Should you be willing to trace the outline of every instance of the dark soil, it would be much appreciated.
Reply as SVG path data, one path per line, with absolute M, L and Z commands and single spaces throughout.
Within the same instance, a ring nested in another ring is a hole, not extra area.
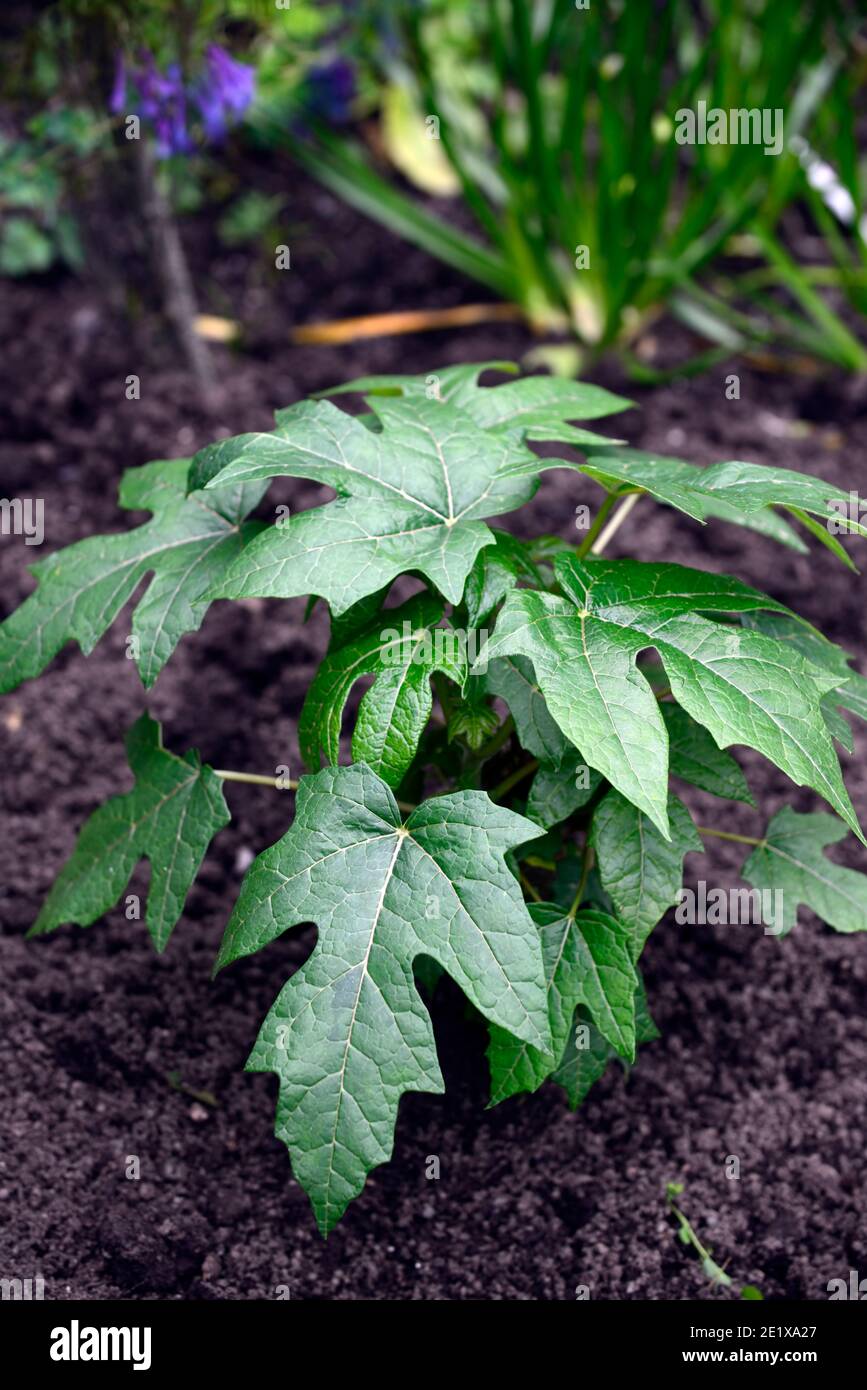
M 127 922 L 120 907 L 89 932 L 72 927 L 31 943 L 22 937 L 89 811 L 129 783 L 121 740 L 146 701 L 123 647 L 129 621 L 121 620 L 88 660 L 70 646 L 42 677 L 0 703 L 4 814 L 0 839 L 3 973 L 0 1096 L 0 1274 L 44 1274 L 48 1298 L 262 1298 L 288 1284 L 294 1299 L 573 1299 L 577 1284 L 606 1299 L 717 1298 L 665 1214 L 665 1182 L 684 1181 L 683 1206 L 719 1261 L 772 1297 L 824 1299 L 828 1280 L 867 1269 L 867 947 L 861 938 L 836 935 L 803 910 L 796 932 L 782 944 L 747 927 L 680 928 L 667 918 L 645 953 L 649 999 L 664 1038 L 645 1050 L 629 1080 L 613 1069 L 574 1117 L 556 1088 L 486 1111 L 485 1038 L 448 985 L 432 1007 L 447 1081 L 447 1096 L 404 1098 L 394 1153 L 325 1245 L 272 1127 L 276 1079 L 243 1074 L 243 1063 L 273 996 L 312 946 L 313 928 L 301 929 L 210 983 L 210 968 L 248 856 L 273 842 L 291 821 L 292 800 L 248 785 L 229 788 L 234 821 L 215 841 L 168 951 L 157 959 L 141 923 Z M 387 339 L 336 349 L 289 347 L 288 326 L 305 319 L 480 299 L 478 292 L 303 184 L 293 189 L 293 268 L 282 276 L 212 244 L 207 227 L 189 231 L 203 309 L 237 314 L 250 328 L 242 353 L 218 352 L 222 404 L 212 420 L 197 410 L 187 377 L 153 324 L 116 325 L 86 286 L 66 278 L 0 286 L 0 332 L 4 346 L 0 494 L 45 497 L 47 550 L 126 523 L 113 501 L 122 468 L 191 452 L 216 435 L 268 427 L 273 408 L 364 371 L 426 371 L 452 361 L 521 356 L 531 344 L 522 329 L 505 327 Z M 186 639 L 147 701 L 177 751 L 195 744 L 214 765 L 259 770 L 298 760 L 295 728 L 305 689 L 327 638 L 324 618 L 302 626 L 303 603 L 248 602 L 214 607 L 199 634 Z M 595 377 L 632 394 L 641 407 L 614 425 L 634 443 L 706 462 L 733 457 L 805 468 L 864 494 L 867 394 L 853 381 L 760 374 L 738 363 L 651 393 L 631 390 L 610 368 Z M 733 571 L 800 610 L 863 660 L 863 584 L 820 549 L 806 559 L 720 522 L 704 528 L 643 501 L 610 551 Z M 703 821 L 755 834 L 785 798 L 804 811 L 818 804 L 757 758 L 744 757 L 762 814 L 691 794 Z M 520 526 L 570 536 L 575 506 L 599 495 L 577 474 L 549 473 Z M 0 604 L 8 612 L 32 587 L 24 567 L 37 553 L 16 538 L 2 538 Z M 721 843 L 687 861 L 687 879 L 733 884 L 741 855 Z M 864 728 L 844 769 L 857 809 L 867 819 Z M 313 484 L 286 484 L 286 496 L 300 509 L 323 499 Z M 141 401 L 124 400 L 125 376 L 141 375 Z M 741 400 L 726 400 L 725 376 L 740 373 Z M 440 1180 L 425 1179 L 427 1156 L 440 1157 Z M 726 1179 L 726 1156 L 740 1158 L 740 1180 Z M 140 1158 L 140 1181 L 126 1178 L 130 1156 Z M 140 869 L 129 891 L 145 891 L 147 869 Z M 858 865 L 854 842 L 837 857 Z M 190 1094 L 213 1093 L 216 1108 Z

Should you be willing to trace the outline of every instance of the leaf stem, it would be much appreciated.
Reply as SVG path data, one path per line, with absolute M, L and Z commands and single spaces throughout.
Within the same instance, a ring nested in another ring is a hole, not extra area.
M 754 846 L 761 846 L 766 844 L 766 840 L 736 833 L 723 831 L 712 827 L 696 826 L 696 829 L 700 835 L 707 836 L 712 836 L 726 840 L 747 844 Z
M 232 770 L 214 769 L 214 774 L 223 780 L 270 786 L 276 789 L 284 789 L 297 790 L 299 783 L 292 779 L 274 776 L 269 776 Z
M 525 890 L 534 902 L 541 902 L 541 896 L 534 886 L 523 872 L 522 870 L 519 875 L 520 881 Z
M 496 732 L 478 751 L 475 758 L 480 762 L 490 759 L 509 739 L 515 728 L 513 716 L 509 715 Z
M 589 874 L 594 862 L 594 849 L 586 843 L 583 858 L 581 876 L 576 894 L 568 914 L 569 919 L 574 920 L 583 898 Z
M 583 558 L 591 548 L 600 532 L 617 500 L 617 495 L 612 492 L 608 492 L 602 502 L 592 524 L 577 551 L 578 559 Z
M 600 554 L 629 515 L 639 499 L 642 495 L 642 491 L 634 491 L 623 497 L 620 506 L 611 519 L 599 535 L 597 540 L 591 547 L 592 553 L 596 555 Z
M 213 769 L 215 775 L 223 780 L 244 783 L 269 786 L 275 789 L 297 791 L 300 785 L 299 781 L 282 776 L 271 776 L 224 769 Z M 417 803 L 413 803 L 396 799 L 400 810 L 409 813 L 417 809 Z
M 538 769 L 539 765 L 539 759 L 533 759 L 515 771 L 508 776 L 492 790 L 487 793 L 492 800 L 498 800 L 526 777 Z

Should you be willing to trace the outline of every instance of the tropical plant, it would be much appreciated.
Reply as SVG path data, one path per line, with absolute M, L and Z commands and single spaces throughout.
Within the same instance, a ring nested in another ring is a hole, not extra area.
M 802 528 L 848 559 L 834 531 L 867 533 L 849 495 L 807 474 L 738 461 L 705 468 L 632 450 L 586 427 L 629 403 L 597 386 L 532 376 L 488 387 L 479 378 L 490 364 L 446 368 L 425 378 L 372 376 L 339 389 L 363 394 L 368 410 L 356 417 L 326 398 L 306 400 L 278 413 L 274 430 L 221 440 L 188 459 L 147 464 L 124 474 L 120 504 L 152 516 L 134 530 L 86 539 L 32 566 L 38 587 L 0 627 L 0 690 L 37 676 L 70 640 L 88 654 L 143 583 L 126 648 L 150 689 L 181 637 L 200 627 L 212 600 L 312 596 L 330 607 L 331 645 L 308 693 L 298 732 L 308 776 L 216 769 L 164 748 L 159 725 L 144 712 L 126 740 L 135 785 L 92 813 L 31 930 L 38 936 L 71 921 L 88 926 L 113 908 L 142 855 L 152 865 L 146 924 L 157 951 L 165 949 L 210 841 L 230 819 L 224 786 L 238 780 L 297 789 L 293 824 L 249 866 L 216 963 L 222 969 L 305 921 L 318 925 L 318 945 L 277 994 L 246 1065 L 280 1077 L 277 1128 L 326 1234 L 390 1151 L 402 1093 L 444 1089 L 423 994 L 446 971 L 489 1026 L 492 1103 L 554 1080 L 576 1107 L 614 1058 L 631 1067 L 639 1045 L 655 1037 L 639 965 L 648 934 L 679 896 L 684 858 L 715 834 L 749 847 L 743 875 L 757 891 L 759 926 L 784 936 L 803 902 L 843 933 L 867 928 L 867 877 L 831 862 L 822 851 L 850 830 L 864 842 L 833 744 L 852 745 L 842 707 L 867 718 L 867 685 L 844 652 L 776 600 L 735 579 L 678 565 L 601 557 L 604 541 L 642 494 L 701 522 L 718 517 L 803 551 Z M 696 825 L 670 778 L 728 800 L 753 803 L 731 745 L 751 747 L 826 801 L 833 812 L 778 811 L 761 838 Z M 530 500 L 545 468 L 577 470 L 602 488 L 602 502 L 578 545 L 551 536 L 527 541 L 487 524 Z M 300 513 L 250 519 L 274 477 L 304 478 L 334 489 L 336 500 Z M 363 676 L 371 680 L 356 709 L 350 744 L 341 737 L 354 686 Z M 571 457 L 539 457 L 534 442 L 558 442 Z

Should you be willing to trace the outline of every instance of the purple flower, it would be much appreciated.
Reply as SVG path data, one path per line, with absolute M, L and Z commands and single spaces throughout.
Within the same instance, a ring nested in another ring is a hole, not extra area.
M 195 97 L 207 139 L 212 142 L 221 141 L 232 122 L 241 118 L 253 100 L 255 88 L 255 72 L 252 67 L 235 61 L 227 52 L 216 45 L 209 45 L 206 55 L 207 71 L 195 87 Z
M 127 71 L 122 55 L 118 57 L 110 104 L 113 114 L 119 113 L 128 99 L 134 96 L 136 112 L 152 126 L 157 156 L 164 159 L 173 154 L 190 154 L 194 148 L 188 129 L 188 111 L 198 112 L 206 142 L 215 142 L 223 138 L 229 126 L 243 115 L 253 98 L 256 72 L 250 67 L 237 62 L 215 44 L 207 49 L 205 71 L 194 84 L 185 85 L 180 65 L 171 64 L 161 73 L 152 52 L 140 50 L 136 66 Z
M 210 78 L 214 88 L 218 90 L 227 110 L 237 117 L 242 116 L 253 100 L 255 88 L 255 72 L 253 68 L 234 60 L 227 52 L 216 45 L 210 45 L 207 51 L 207 60 Z
M 124 110 L 126 102 L 127 82 L 125 65 L 123 55 L 119 54 L 116 61 L 114 80 L 109 101 L 109 109 L 112 115 L 118 115 Z
M 356 93 L 355 74 L 353 67 L 345 58 L 339 58 L 329 63 L 309 68 L 306 78 L 305 106 L 308 113 L 334 123 L 346 122 L 351 114 L 351 107 Z

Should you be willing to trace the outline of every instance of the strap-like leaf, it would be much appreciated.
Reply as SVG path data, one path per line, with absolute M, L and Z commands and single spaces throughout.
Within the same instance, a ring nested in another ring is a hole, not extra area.
M 145 713 L 131 729 L 126 740 L 129 763 L 135 777 L 134 790 L 111 799 L 92 814 L 81 831 L 75 849 L 56 880 L 30 933 L 34 935 L 51 931 L 61 924 L 73 922 L 87 927 L 117 903 L 138 861 L 145 856 L 151 863 L 151 879 L 146 915 L 149 933 L 158 952 L 164 950 L 211 840 L 231 820 L 220 780 L 208 766 L 203 766 L 195 749 L 179 758 L 162 747 L 160 725 Z
M 280 993 L 260 1032 L 248 1069 L 276 1072 L 281 1080 L 276 1132 L 291 1149 L 295 1174 L 310 1196 L 321 1230 L 327 1234 L 363 1186 L 368 1170 L 390 1157 L 399 1098 L 407 1090 L 441 1092 L 443 1087 L 429 1016 L 416 990 L 411 963 L 421 953 L 439 963 L 490 1021 L 546 1052 L 550 1042 L 539 935 L 503 858 L 508 849 L 539 836 L 539 827 L 491 802 L 483 792 L 461 792 L 431 799 L 412 813 L 404 824 L 389 787 L 364 765 L 326 769 L 301 783 L 293 828 L 251 866 L 227 929 L 219 961 L 220 966 L 258 949 L 294 925 L 313 920 L 320 930 L 316 949 Z
M 262 528 L 261 524 L 242 520 L 262 496 L 264 485 L 222 487 L 205 493 L 186 493 L 189 459 L 154 463 L 124 473 L 119 500 L 124 508 L 150 510 L 154 518 L 134 531 L 85 539 L 31 566 L 39 588 L 0 626 L 0 693 L 39 674 L 67 641 L 75 640 L 88 655 L 148 574 L 153 577 L 133 616 L 132 635 L 136 640 L 136 661 L 144 685 L 151 686 L 182 635 L 199 628 L 209 604 L 204 595 Z

